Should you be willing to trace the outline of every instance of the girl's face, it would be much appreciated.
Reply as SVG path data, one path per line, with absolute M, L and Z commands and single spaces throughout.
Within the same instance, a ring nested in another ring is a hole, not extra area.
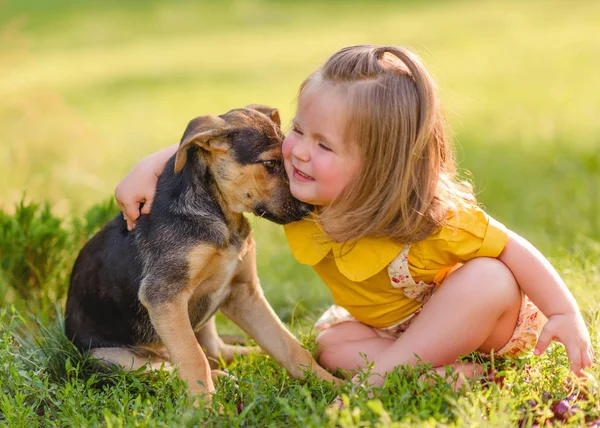
M 358 171 L 360 164 L 358 155 L 352 144 L 344 140 L 345 129 L 344 112 L 344 97 L 339 90 L 326 83 L 318 85 L 318 89 L 307 87 L 299 97 L 298 107 L 291 131 L 283 142 L 283 155 L 285 168 L 290 181 L 290 188 L 292 195 L 301 201 L 319 206 L 327 205 L 337 197 Z

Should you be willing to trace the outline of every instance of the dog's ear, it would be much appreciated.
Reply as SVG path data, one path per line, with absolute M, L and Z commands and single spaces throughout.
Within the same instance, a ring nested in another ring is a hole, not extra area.
M 270 107 L 265 105 L 257 104 L 253 104 L 246 106 L 246 108 L 255 110 L 260 112 L 266 115 L 279 127 L 281 127 L 281 122 L 279 113 L 278 109 Z
M 188 125 L 185 131 L 176 154 L 174 172 L 179 173 L 183 168 L 187 161 L 188 150 L 192 145 L 196 145 L 207 151 L 220 152 L 225 152 L 229 149 L 229 145 L 223 137 L 227 134 L 226 122 L 221 118 L 216 116 L 208 115 L 193 119 Z

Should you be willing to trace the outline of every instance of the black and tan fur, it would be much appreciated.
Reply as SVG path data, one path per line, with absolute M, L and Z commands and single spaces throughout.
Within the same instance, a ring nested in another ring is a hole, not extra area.
M 210 362 L 221 358 L 230 362 L 234 353 L 244 354 L 253 348 L 226 345 L 216 332 L 214 314 L 219 309 L 234 322 L 295 377 L 302 377 L 306 369 L 314 370 L 321 379 L 335 380 L 330 374 L 321 368 L 280 321 L 264 297 L 256 271 L 255 243 L 249 224 L 242 212 L 251 212 L 279 223 L 300 220 L 311 208 L 292 197 L 282 163 L 281 146 L 283 139 L 277 111 L 261 106 L 251 106 L 218 116 L 202 116 L 191 121 L 184 134 L 177 152 L 169 161 L 159 180 L 151 213 L 138 219 L 136 228 L 129 233 L 121 214 L 114 218 L 83 247 L 73 267 L 66 309 L 66 333 L 79 348 L 107 361 L 135 369 L 144 365 L 177 364 L 181 378 L 188 382 L 192 394 L 204 394 L 214 391 Z

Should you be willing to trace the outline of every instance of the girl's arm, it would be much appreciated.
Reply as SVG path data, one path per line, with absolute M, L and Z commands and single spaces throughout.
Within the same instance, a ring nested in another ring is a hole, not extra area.
M 549 319 L 542 331 L 535 349 L 534 353 L 539 356 L 548 346 L 551 340 L 557 340 L 565 345 L 572 371 L 577 374 L 584 368 L 591 366 L 593 359 L 593 351 L 589 334 L 576 302 L 573 296 L 557 272 L 545 257 L 530 243 L 515 233 L 509 231 L 508 243 L 499 258 L 511 271 L 517 282 L 524 292 L 543 313 Z
M 127 223 L 128 230 L 132 230 L 135 226 L 135 222 L 141 214 L 149 214 L 156 189 L 158 178 L 162 173 L 169 158 L 176 152 L 179 145 L 175 144 L 145 157 L 137 163 L 134 167 L 117 185 L 115 191 L 115 197 Z M 140 203 L 145 203 L 140 212 Z

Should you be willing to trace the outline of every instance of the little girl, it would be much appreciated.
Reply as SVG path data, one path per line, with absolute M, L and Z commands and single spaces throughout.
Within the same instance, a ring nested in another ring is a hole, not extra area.
M 572 370 L 576 373 L 592 364 L 593 352 L 588 332 L 574 298 L 550 263 L 527 241 L 508 229 L 479 209 L 470 186 L 456 179 L 452 144 L 445 134 L 435 84 L 417 55 L 401 47 L 364 45 L 347 47 L 334 54 L 301 85 L 293 127 L 283 144 L 283 157 L 293 196 L 316 207 L 313 217 L 285 226 L 285 232 L 294 256 L 300 263 L 311 265 L 329 288 L 336 303 L 317 321 L 320 364 L 332 371 L 340 368 L 352 374 L 367 361 L 372 362 L 370 385 L 382 385 L 384 374 L 401 365 L 427 362 L 442 371 L 444 365 L 452 365 L 469 376 L 475 367 L 456 363 L 460 355 L 472 352 L 514 359 L 534 349 L 537 356 L 555 339 L 565 345 Z M 148 212 L 158 177 L 176 145 L 142 160 L 116 188 L 116 197 L 131 228 L 139 214 L 138 202 L 146 202 L 142 213 Z

